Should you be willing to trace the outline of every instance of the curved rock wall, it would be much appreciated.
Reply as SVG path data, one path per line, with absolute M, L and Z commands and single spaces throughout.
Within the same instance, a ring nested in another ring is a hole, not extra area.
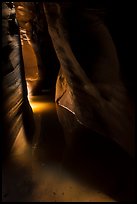
M 10 150 L 21 128 L 23 126 L 26 133 L 25 135 L 29 137 L 33 135 L 34 123 L 32 111 L 27 98 L 27 90 L 25 78 L 21 47 L 19 32 L 18 25 L 16 18 L 15 10 L 14 6 L 11 2 L 2 3 L 2 55 L 3 53 L 2 62 L 2 91 L 3 95 L 2 100 L 2 106 L 3 138 L 3 150 L 4 158 Z
M 134 156 L 135 117 L 135 106 L 134 101 L 130 97 L 121 77 L 123 73 L 121 72 L 120 63 L 115 45 L 107 27 L 100 16 L 100 10 L 91 9 L 84 7 L 79 10 L 77 9 L 65 11 L 59 4 L 53 3 L 45 3 L 45 12 L 48 24 L 48 29 L 58 58 L 60 62 L 60 72 L 58 76 L 56 87 L 56 101 L 58 105 L 70 111 L 75 117 L 78 123 L 88 128 L 97 133 L 113 140 L 129 153 L 130 155 Z M 70 119 L 64 117 L 66 121 Z M 64 126 L 64 119 L 62 123 Z M 87 138 L 83 138 L 83 140 Z
M 36 90 L 32 91 L 34 95 L 38 94 L 39 90 L 37 89 L 55 89 L 56 79 L 58 73 L 59 67 L 58 58 L 57 60 L 56 54 L 53 48 L 52 42 L 50 36 L 48 32 L 48 28 L 43 8 L 43 6 L 42 2 L 16 2 L 15 5 L 16 8 L 17 18 L 19 22 L 20 28 L 26 30 L 27 35 L 30 39 L 31 44 L 34 50 L 36 58 L 37 58 L 37 63 L 39 75 L 39 81 Z

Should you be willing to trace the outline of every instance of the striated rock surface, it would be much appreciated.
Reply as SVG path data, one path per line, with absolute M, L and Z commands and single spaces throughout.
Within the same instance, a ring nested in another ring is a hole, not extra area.
M 2 104 L 3 138 L 3 148 L 4 156 L 6 156 L 6 152 L 9 152 L 22 126 L 24 128 L 27 137 L 32 137 L 34 128 L 34 124 L 32 110 L 29 104 L 27 97 L 27 91 L 25 79 L 24 68 L 22 59 L 21 44 L 19 35 L 18 24 L 16 18 L 15 9 L 11 2 L 7 3 L 2 3 L 2 56 L 3 54 L 2 61 Z

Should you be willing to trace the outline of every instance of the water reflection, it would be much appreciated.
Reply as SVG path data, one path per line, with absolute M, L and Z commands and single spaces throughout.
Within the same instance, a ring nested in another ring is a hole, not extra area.
M 31 98 L 30 99 L 30 104 L 34 113 L 37 113 L 42 112 L 40 113 L 50 111 L 55 107 L 54 103 L 50 102 L 35 101 L 33 97 Z M 37 99 L 36 97 L 35 99 Z
M 55 104 L 49 101 L 48 97 L 40 97 L 30 97 L 30 102 L 34 112 L 34 116 L 36 125 L 36 131 L 34 136 L 32 145 L 28 144 L 25 135 L 24 130 L 22 129 L 16 140 L 12 150 L 10 161 L 6 165 L 4 169 L 3 178 L 3 201 L 6 202 L 28 202 L 40 202 L 49 201 L 53 202 L 58 201 L 62 202 L 66 201 L 115 201 L 107 195 L 102 192 L 83 184 L 70 173 L 67 169 L 63 167 L 62 158 L 64 151 L 64 144 L 61 137 L 62 133 L 58 122 L 57 117 L 55 110 Z
M 131 172 L 127 170 L 127 166 L 123 164 L 129 162 L 121 156 L 121 158 L 117 163 L 119 153 L 114 152 L 110 144 L 106 145 L 103 139 L 99 138 L 94 139 L 93 135 L 89 134 L 81 130 L 77 133 L 79 137 L 81 137 L 73 147 L 69 149 L 66 146 L 63 140 L 64 134 L 60 124 L 58 120 L 56 111 L 55 104 L 48 96 L 36 96 L 34 97 L 30 95 L 29 98 L 30 103 L 33 110 L 36 127 L 36 129 L 32 144 L 28 144 L 25 137 L 24 130 L 22 129 L 12 149 L 11 160 L 5 167 L 3 175 L 3 196 L 4 194 L 3 201 L 26 202 L 38 202 L 49 201 L 53 202 L 58 201 L 62 202 L 81 201 L 91 201 L 110 202 L 120 200 L 116 194 L 123 194 L 121 199 L 123 200 L 126 196 L 125 194 L 127 186 L 132 187 L 128 182 L 130 183 Z M 121 169 L 120 164 L 125 166 L 125 168 Z M 111 156 L 111 158 L 107 156 L 108 151 Z M 62 113 L 63 115 L 65 111 L 61 109 Z M 121 178 L 119 177 L 124 174 L 126 175 Z M 87 138 L 83 141 L 83 136 Z M 128 172 L 126 174 L 123 170 Z M 68 129 L 65 131 L 69 132 Z

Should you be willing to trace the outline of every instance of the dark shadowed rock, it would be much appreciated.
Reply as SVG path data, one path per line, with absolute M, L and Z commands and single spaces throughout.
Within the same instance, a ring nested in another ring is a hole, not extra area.
M 48 24 L 48 29 L 58 58 L 60 63 L 60 72 L 58 76 L 56 87 L 56 101 L 59 105 L 68 110 L 75 115 L 77 122 L 90 129 L 115 141 L 130 154 L 134 155 L 134 103 L 128 94 L 128 92 L 121 78 L 120 65 L 115 46 L 108 30 L 100 16 L 92 9 L 84 8 L 78 12 L 69 14 L 68 15 L 67 22 L 63 14 L 62 8 L 59 4 L 53 3 L 47 3 L 45 6 L 45 12 Z M 62 123 L 64 125 L 63 120 Z

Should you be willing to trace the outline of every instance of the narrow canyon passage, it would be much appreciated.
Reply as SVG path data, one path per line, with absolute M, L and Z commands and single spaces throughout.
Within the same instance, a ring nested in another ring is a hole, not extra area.
M 63 74 L 54 72 L 54 66 L 58 68 L 58 64 L 53 59 L 47 59 L 51 54 L 50 49 L 46 59 L 45 43 L 50 39 L 46 36 L 40 30 L 38 34 L 34 28 L 34 33 L 39 36 L 38 42 L 32 40 L 29 35 L 30 33 L 26 29 L 20 28 L 20 32 L 15 34 L 7 33 L 10 24 L 7 23 L 14 8 L 10 9 L 8 2 L 6 6 L 3 2 L 3 25 L 4 29 L 3 40 L 4 59 L 3 66 L 4 72 L 3 76 L 4 114 L 6 115 L 5 124 L 5 131 L 4 137 L 6 141 L 3 146 L 10 151 L 5 151 L 8 155 L 3 163 L 2 174 L 2 202 L 81 202 L 103 202 L 134 201 L 134 184 L 135 176 L 134 158 L 124 149 L 110 137 L 105 136 L 85 126 L 76 119 L 75 115 L 68 108 L 71 103 L 65 94 L 72 90 L 68 89 L 60 98 L 59 96 L 67 86 Z M 77 95 L 80 102 L 82 113 L 89 107 L 94 107 L 95 102 L 90 104 L 86 97 L 83 101 L 81 89 L 74 89 L 80 86 L 80 81 L 75 80 L 79 75 L 82 79 L 81 73 L 72 71 L 66 77 L 69 83 L 72 76 L 72 87 Z M 40 24 L 43 30 L 44 25 L 39 23 L 40 15 L 44 16 L 42 20 L 45 18 L 42 8 L 42 4 L 33 2 L 16 2 L 19 8 L 20 16 L 24 16 L 24 7 L 31 6 L 27 12 L 32 18 L 31 13 L 36 12 L 38 19 L 35 23 Z M 85 48 L 85 41 L 82 43 L 80 37 L 74 40 L 72 36 L 72 45 L 74 53 L 78 53 L 77 57 L 81 64 L 88 64 L 88 57 L 90 58 L 90 53 L 84 55 L 84 52 L 88 52 Z M 61 62 L 65 59 L 68 63 L 65 68 L 67 67 L 73 58 L 76 66 L 72 51 L 67 53 L 66 47 L 69 47 L 62 36 L 62 38 L 65 42 L 58 45 L 64 45 L 64 58 L 59 54 L 58 58 Z M 116 99 L 122 99 L 115 104 L 121 109 L 126 103 L 122 97 L 123 90 L 115 89 Z M 49 21 L 49 29 L 53 38 L 58 34 L 64 33 L 53 32 L 54 28 L 52 24 L 52 14 L 50 17 L 50 3 L 49 5 L 49 13 L 46 14 Z M 103 72 L 108 61 L 103 58 L 102 67 L 102 74 L 99 75 L 104 80 L 111 78 L 111 69 L 107 78 L 107 71 Z M 103 93 L 102 101 L 108 97 L 111 90 L 111 82 L 110 85 L 110 90 Z M 95 110 L 95 120 L 102 124 L 103 119 L 98 117 Z M 46 83 L 47 76 L 52 76 L 49 80 L 52 86 L 49 88 Z M 56 49 L 60 40 L 55 40 L 54 43 Z M 121 128 L 119 121 L 114 118 L 114 122 Z M 80 58 L 79 48 L 81 49 L 84 59 Z M 56 88 L 53 82 L 54 79 L 53 75 L 56 75 Z M 107 36 L 104 30 L 104 35 L 99 35 L 99 39 Z M 21 68 L 24 72 L 24 76 L 20 77 Z M 95 73 L 94 79 L 99 76 L 95 69 Z M 36 7 L 35 12 L 30 9 L 35 5 Z M 40 50 L 44 56 L 40 60 Z M 53 4 L 53 15 L 56 9 Z M 87 22 L 91 21 L 87 14 Z M 91 22 L 96 20 L 93 15 Z M 74 33 L 69 33 L 77 35 L 77 29 Z M 110 111 L 110 124 L 112 119 Z M 70 61 L 65 58 L 70 56 Z M 93 38 L 97 36 L 93 32 Z M 60 105 L 56 99 L 60 99 Z M 95 45 L 92 41 L 94 47 L 98 50 Z M 106 55 L 111 53 L 106 51 Z M 44 67 L 44 62 L 48 67 Z M 104 48 L 107 44 L 103 43 Z M 67 18 L 71 20 L 70 15 Z M 91 64 L 93 60 L 89 60 Z M 74 66 L 74 70 L 78 68 Z M 31 107 L 25 109 L 24 107 Z M 90 118 L 88 122 L 91 123 Z
M 36 96 L 31 98 L 31 105 L 33 109 L 36 127 L 35 134 L 31 144 L 26 141 L 24 133 L 22 129 L 15 142 L 9 159 L 5 164 L 3 170 L 3 183 L 2 190 L 3 202 L 32 202 L 32 201 L 36 202 L 49 201 L 54 202 L 63 201 L 88 201 L 93 202 L 101 201 L 99 202 L 126 200 L 131 200 L 132 198 L 134 180 L 133 175 L 132 163 L 122 151 L 118 147 L 111 143 L 100 138 L 88 138 L 88 134 L 84 130 L 79 132 L 79 137 L 87 136 L 87 141 L 81 142 L 73 147 L 69 148 L 68 149 L 65 143 L 63 131 L 57 117 L 55 104 L 50 96 Z M 96 147 L 98 143 L 98 149 Z M 117 156 L 115 153 L 117 150 Z

